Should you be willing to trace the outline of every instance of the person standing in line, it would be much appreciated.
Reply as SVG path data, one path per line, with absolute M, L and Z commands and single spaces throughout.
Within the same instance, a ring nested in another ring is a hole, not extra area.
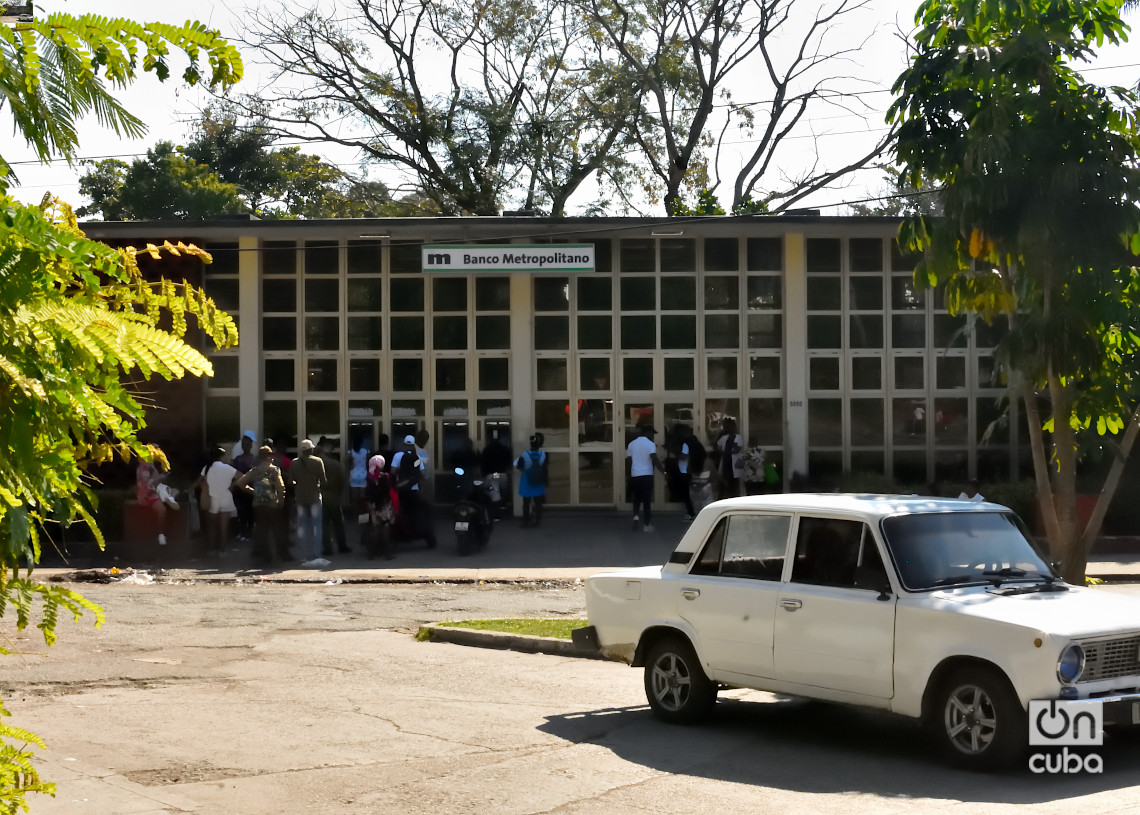
M 363 512 L 364 498 L 368 475 L 367 466 L 370 453 L 363 434 L 358 434 L 353 441 L 350 453 L 351 462 L 348 477 L 348 485 L 353 508 L 356 513 Z
M 522 498 L 523 512 L 522 527 L 531 526 L 533 505 L 533 524 L 536 528 L 540 525 L 542 510 L 545 499 L 548 476 L 548 458 L 546 453 L 540 450 L 545 439 L 542 433 L 537 432 L 529 438 L 531 448 L 520 456 L 516 463 L 516 467 L 521 473 L 519 488 L 519 493 Z
M 254 539 L 253 556 L 272 562 L 276 559 L 287 561 L 293 559 L 289 547 L 288 526 L 284 514 L 285 488 L 281 470 L 273 463 L 273 449 L 269 446 L 259 447 L 257 462 L 252 469 L 237 479 L 237 485 L 251 497 L 254 520 Z M 270 547 L 269 536 L 274 535 L 274 546 Z
M 257 443 L 257 436 L 255 432 L 251 430 L 245 430 L 240 440 L 233 445 L 230 455 L 230 463 L 233 464 L 235 459 L 244 453 L 249 453 L 251 448 L 245 448 L 246 439 L 248 439 L 251 445 Z M 250 458 L 251 462 L 255 462 L 256 456 L 251 453 Z
M 368 464 L 368 480 L 365 493 L 365 500 L 369 515 L 368 537 L 365 547 L 368 559 L 372 560 L 379 554 L 388 560 L 395 558 L 395 548 L 392 529 L 396 521 L 397 499 L 392 488 L 390 475 L 386 471 L 386 457 L 378 454 L 371 457 Z
M 203 469 L 191 487 L 191 491 L 204 485 L 209 502 L 207 529 L 207 548 L 219 554 L 224 554 L 227 541 L 229 521 L 236 509 L 231 488 L 238 475 L 238 470 L 223 461 L 226 454 L 225 449 L 219 446 L 211 450 L 211 461 Z
M 237 521 L 238 540 L 243 542 L 251 539 L 253 534 L 254 516 L 252 498 L 248 492 L 235 485 L 233 490 Z M 240 441 L 240 452 L 231 458 L 231 464 L 241 476 L 250 471 L 256 463 L 256 457 L 252 451 L 255 437 L 251 431 L 246 431 Z
M 664 469 L 658 457 L 656 445 L 652 438 L 657 432 L 650 424 L 642 424 L 640 428 L 640 435 L 631 441 L 627 447 L 627 470 L 633 507 L 633 529 L 641 528 L 646 532 L 656 531 L 651 522 L 651 502 L 654 485 L 654 470 L 664 473 Z
M 409 434 L 404 437 L 404 449 L 394 454 L 390 467 L 390 474 L 395 483 L 397 494 L 399 516 L 403 518 L 403 527 L 410 530 L 413 534 L 424 539 L 429 549 L 437 546 L 430 506 L 424 499 L 420 490 L 420 484 L 424 476 L 424 461 L 418 457 L 416 450 L 416 437 Z
M 289 469 L 289 479 L 294 487 L 299 555 L 302 560 L 301 565 L 307 567 L 321 567 L 329 565 L 329 561 L 321 557 L 322 543 L 322 490 L 326 487 L 327 479 L 323 461 L 313 454 L 314 445 L 311 439 L 303 438 L 300 445 L 300 454 Z
M 434 484 L 431 480 L 431 471 L 430 456 L 427 449 L 430 437 L 429 431 L 422 429 L 415 434 L 415 452 L 422 465 L 422 476 L 420 484 L 420 497 L 430 505 L 434 500 Z
M 685 425 L 679 424 L 675 426 L 674 435 L 682 441 L 677 459 L 678 477 L 678 491 L 681 495 L 686 509 L 685 521 L 691 521 L 695 515 L 691 492 L 693 473 L 691 467 L 696 465 L 694 453 L 694 445 L 695 439 L 690 428 Z
M 740 495 L 740 485 L 743 474 L 743 463 L 741 459 L 741 453 L 743 449 L 743 439 L 736 431 L 735 419 L 725 418 L 722 424 L 722 432 L 717 441 L 717 449 L 719 454 L 720 498 L 736 497 Z
M 316 454 L 325 466 L 327 488 L 322 492 L 323 516 L 323 531 L 322 554 L 327 557 L 333 554 L 335 545 L 336 552 L 343 554 L 351 552 L 346 540 L 344 520 L 344 504 L 346 493 L 346 482 L 344 469 L 336 455 L 333 442 L 323 435 L 317 445 Z
M 150 462 L 140 459 L 136 471 L 136 501 L 141 506 L 149 507 L 155 516 L 158 531 L 157 536 L 158 545 L 167 545 L 167 538 L 165 532 L 168 514 L 166 504 L 158 492 L 159 485 L 163 483 L 168 474 L 160 471 L 156 465 Z

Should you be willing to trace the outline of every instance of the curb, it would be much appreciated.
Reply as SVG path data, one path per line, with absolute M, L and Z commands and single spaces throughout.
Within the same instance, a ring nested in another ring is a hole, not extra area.
M 595 651 L 583 649 L 576 646 L 573 641 L 555 638 L 521 635 L 500 632 L 451 627 L 439 624 L 429 624 L 420 627 L 416 639 L 434 642 L 442 642 L 470 646 L 578 658 L 606 660 L 607 658 Z

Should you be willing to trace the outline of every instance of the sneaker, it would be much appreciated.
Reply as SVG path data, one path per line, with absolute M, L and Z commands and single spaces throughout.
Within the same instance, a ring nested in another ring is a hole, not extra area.
M 638 514 L 633 517 L 632 525 L 633 529 L 638 529 L 640 525 L 640 520 Z
M 308 562 L 311 567 L 321 568 L 330 565 L 332 562 L 327 559 L 322 557 L 318 557 Z
M 167 539 L 164 533 L 160 533 L 158 536 L 158 543 L 161 547 L 167 545 Z
M 644 526 L 643 531 L 647 533 L 653 532 L 655 531 L 655 527 L 650 524 L 648 524 Z

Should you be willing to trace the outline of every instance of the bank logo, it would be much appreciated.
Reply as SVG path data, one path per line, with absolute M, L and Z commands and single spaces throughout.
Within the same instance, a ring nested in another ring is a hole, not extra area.
M 1062 701 L 1056 700 L 1034 700 L 1029 702 L 1029 745 L 1037 747 L 1089 746 L 1100 746 L 1103 742 L 1103 704 L 1097 700 Z

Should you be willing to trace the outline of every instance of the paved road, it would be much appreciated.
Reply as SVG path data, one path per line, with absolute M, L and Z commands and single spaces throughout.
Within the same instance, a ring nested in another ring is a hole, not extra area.
M 906 720 L 823 704 L 792 701 L 757 692 L 727 692 L 709 725 L 681 729 L 656 722 L 645 708 L 640 672 L 614 663 L 418 642 L 410 634 L 423 621 L 488 616 L 580 616 L 582 588 L 572 583 L 318 585 L 91 585 L 83 590 L 107 608 L 109 621 L 103 631 L 68 622 L 50 655 L 30 633 L 17 636 L 6 619 L 0 629 L 25 654 L 5 659 L 0 687 L 18 723 L 48 738 L 43 773 L 60 784 L 58 798 L 34 800 L 32 815 L 363 813 L 559 813 L 566 815 L 673 813 L 1003 813 L 1140 812 L 1140 742 L 1106 744 L 1104 775 L 1044 778 L 1025 772 L 980 777 L 949 769 L 930 756 L 918 730 Z M 1140 595 L 1140 587 L 1104 589 Z

